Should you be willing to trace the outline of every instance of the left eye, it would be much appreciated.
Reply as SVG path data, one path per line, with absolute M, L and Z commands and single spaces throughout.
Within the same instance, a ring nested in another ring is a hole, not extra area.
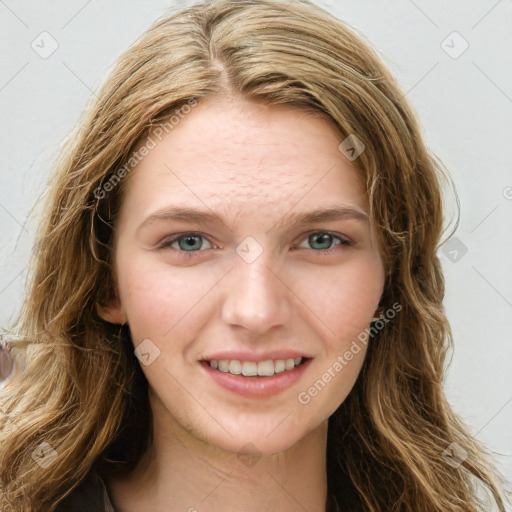
M 327 250 L 331 249 L 335 245 L 339 245 L 352 246 L 351 242 L 345 237 L 338 236 L 328 232 L 316 232 L 311 234 L 305 239 L 305 243 L 310 245 L 310 247 L 305 247 L 302 244 L 296 247 L 307 248 L 311 248 L 317 250 Z M 334 244 L 334 240 L 337 240 L 341 243 Z

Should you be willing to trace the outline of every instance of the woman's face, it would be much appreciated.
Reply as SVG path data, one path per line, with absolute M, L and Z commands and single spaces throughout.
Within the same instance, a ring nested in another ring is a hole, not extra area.
M 173 129 L 148 139 L 142 160 L 129 177 L 116 229 L 115 266 L 119 304 L 113 304 L 103 315 L 112 321 L 128 322 L 139 359 L 150 386 L 150 400 L 156 424 L 188 432 L 197 439 L 234 452 L 277 453 L 289 448 L 322 425 L 350 393 L 363 362 L 366 349 L 352 350 L 354 340 L 364 331 L 378 306 L 384 283 L 383 265 L 366 212 L 367 204 L 363 187 L 350 161 L 337 149 L 342 139 L 328 120 L 286 107 L 271 107 L 241 99 L 218 97 L 200 101 Z

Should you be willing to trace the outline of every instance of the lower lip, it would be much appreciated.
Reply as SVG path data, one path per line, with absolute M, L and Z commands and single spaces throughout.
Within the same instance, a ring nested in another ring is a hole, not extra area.
M 244 396 L 262 398 L 268 397 L 279 393 L 293 386 L 301 377 L 306 370 L 312 360 L 310 359 L 291 370 L 287 370 L 274 376 L 262 377 L 256 376 L 246 377 L 239 375 L 235 375 L 215 369 L 211 368 L 207 362 L 202 361 L 201 365 L 205 370 L 218 385 L 230 391 Z

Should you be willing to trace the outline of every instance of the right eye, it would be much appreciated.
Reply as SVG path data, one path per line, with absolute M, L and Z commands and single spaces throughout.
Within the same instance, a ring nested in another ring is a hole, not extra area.
M 182 253 L 200 252 L 203 247 L 203 241 L 207 241 L 210 246 L 205 248 L 208 249 L 215 247 L 209 242 L 205 236 L 200 233 L 190 232 L 192 233 L 184 233 L 164 239 L 159 245 L 161 249 L 171 248 Z

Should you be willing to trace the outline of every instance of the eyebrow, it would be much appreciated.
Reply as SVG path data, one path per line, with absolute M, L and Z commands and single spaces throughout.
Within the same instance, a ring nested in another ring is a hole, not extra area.
M 275 224 L 271 227 L 268 231 L 283 227 L 288 224 L 293 228 L 305 224 L 313 224 L 317 223 L 341 220 L 354 220 L 368 222 L 369 220 L 368 214 L 363 210 L 358 208 L 335 205 L 329 205 L 309 211 L 294 213 L 291 212 L 285 215 Z M 185 206 L 170 206 L 155 212 L 148 216 L 140 225 L 137 229 L 138 231 L 148 226 L 157 221 L 188 221 L 203 225 L 221 225 L 228 226 L 227 222 L 219 215 L 213 212 Z

